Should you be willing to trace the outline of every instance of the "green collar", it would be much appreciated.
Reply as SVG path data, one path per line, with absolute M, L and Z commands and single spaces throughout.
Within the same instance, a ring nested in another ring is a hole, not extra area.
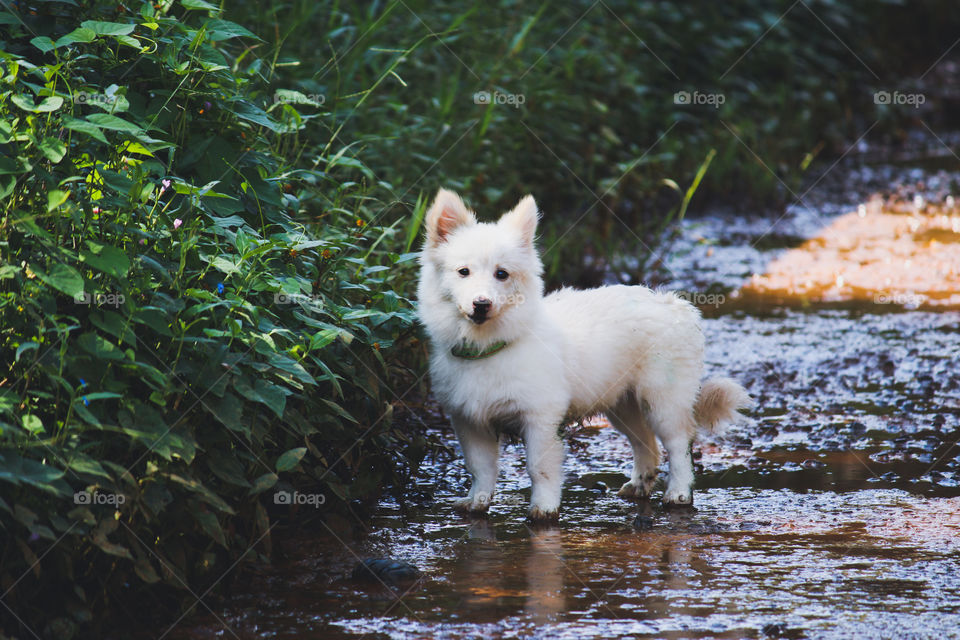
M 500 351 L 510 344 L 505 341 L 498 341 L 485 348 L 481 349 L 474 345 L 462 343 L 452 348 L 451 352 L 453 356 L 464 359 L 475 360 L 486 358 Z

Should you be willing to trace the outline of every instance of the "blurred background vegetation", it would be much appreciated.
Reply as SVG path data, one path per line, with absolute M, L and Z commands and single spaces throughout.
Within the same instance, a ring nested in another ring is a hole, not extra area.
M 643 281 L 649 257 L 667 225 L 693 208 L 728 203 L 780 208 L 818 162 L 836 160 L 871 125 L 875 136 L 895 144 L 912 115 L 874 103 L 875 90 L 912 90 L 959 35 L 960 16 L 946 0 L 898 1 L 564 2 L 206 2 L 53 1 L 4 3 L 0 16 L 0 502 L 0 584 L 4 633 L 62 638 L 103 632 L 104 623 L 148 606 L 160 613 L 196 605 L 191 595 L 219 584 L 228 569 L 270 557 L 277 523 L 358 523 L 383 490 L 402 496 L 407 479 L 431 446 L 410 403 L 425 393 L 423 354 L 411 299 L 422 212 L 437 186 L 456 188 L 487 219 L 533 192 L 545 213 L 541 243 L 551 283 L 596 284 L 602 261 L 621 255 L 628 281 Z M 278 491 L 324 495 L 322 510 L 278 504 Z M 712 104 L 684 104 L 683 94 L 723 97 Z

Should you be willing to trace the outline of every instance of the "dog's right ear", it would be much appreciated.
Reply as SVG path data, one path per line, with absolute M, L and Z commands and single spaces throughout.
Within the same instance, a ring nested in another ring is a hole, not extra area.
M 467 209 L 459 195 L 452 191 L 445 189 L 440 189 L 434 201 L 426 215 L 426 225 L 427 247 L 435 247 L 446 241 L 448 236 L 455 230 L 463 225 L 476 224 L 476 217 Z

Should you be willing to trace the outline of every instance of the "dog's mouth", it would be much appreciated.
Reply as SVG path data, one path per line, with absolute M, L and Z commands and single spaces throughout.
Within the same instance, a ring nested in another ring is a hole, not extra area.
M 490 319 L 490 316 L 486 313 L 475 313 L 467 316 L 475 325 L 480 325 Z

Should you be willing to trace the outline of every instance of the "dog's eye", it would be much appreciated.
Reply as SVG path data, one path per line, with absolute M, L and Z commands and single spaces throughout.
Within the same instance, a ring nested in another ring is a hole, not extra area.
M 460 276 L 465 277 L 469 276 L 470 272 L 469 268 L 464 267 L 457 270 Z
M 496 279 L 501 281 L 505 281 L 509 276 L 508 272 L 503 269 L 497 269 L 494 274 Z

